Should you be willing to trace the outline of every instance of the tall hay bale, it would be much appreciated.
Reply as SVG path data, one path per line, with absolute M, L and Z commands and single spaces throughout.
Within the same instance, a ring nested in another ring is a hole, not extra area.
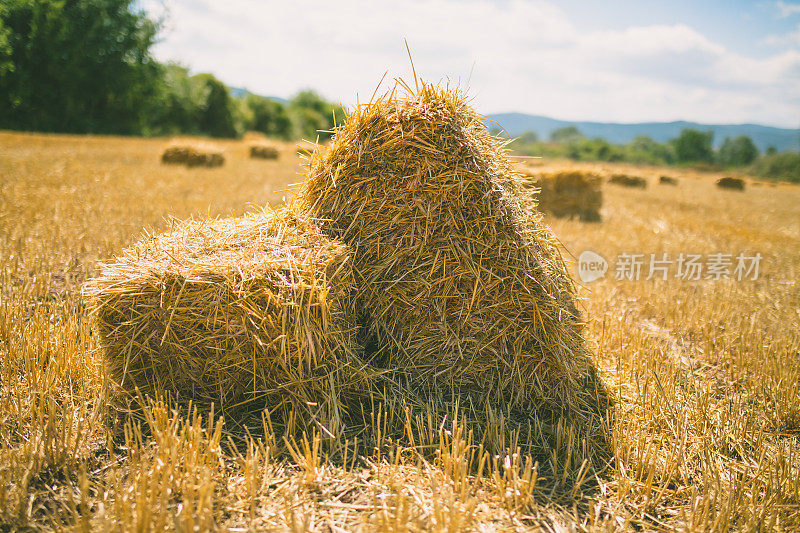
M 743 179 L 734 177 L 724 177 L 716 180 L 716 185 L 721 188 L 732 190 L 743 191 L 745 188 L 745 183 Z
M 249 146 L 249 154 L 251 158 L 264 159 L 278 159 L 280 152 L 278 148 L 271 144 L 262 142 L 260 143 L 254 143 Z
M 678 181 L 676 178 L 663 175 L 659 177 L 659 184 L 664 185 L 669 185 L 676 186 Z
M 354 290 L 354 276 L 347 246 L 322 234 L 316 226 L 289 210 L 234 219 L 188 223 L 174 232 L 141 240 L 103 268 L 101 275 L 86 286 L 110 373 L 123 390 L 156 395 L 165 390 L 202 406 L 213 402 L 227 412 L 265 406 L 284 423 L 310 424 L 314 421 L 339 427 L 346 418 L 346 404 L 366 391 L 369 379 L 356 336 L 356 327 L 348 310 Z
M 613 174 L 609 180 L 609 184 L 610 183 L 627 187 L 636 188 L 640 188 L 645 189 L 647 186 L 647 182 L 644 178 L 637 176 L 632 176 L 624 174 Z
M 418 389 L 468 395 L 471 404 L 526 406 L 521 411 L 560 416 L 566 413 L 587 413 L 593 400 L 586 387 L 594 372 L 581 335 L 581 320 L 575 304 L 573 285 L 549 229 L 542 225 L 540 215 L 528 211 L 518 176 L 499 141 L 492 137 L 463 94 L 425 84 L 416 92 L 401 96 L 394 92 L 356 109 L 337 132 L 327 150 L 312 157 L 300 199 L 309 213 L 323 221 L 323 232 L 349 244 L 353 252 L 358 289 L 358 306 L 364 314 L 365 342 L 378 353 L 374 363 L 405 373 Z
M 530 186 L 538 188 L 536 196 L 537 204 L 539 210 L 560 218 L 571 218 L 576 217 L 585 222 L 601 222 L 602 190 L 602 178 L 595 174 L 574 170 L 552 173 L 538 174 L 528 171 L 523 171 L 526 177 L 525 181 Z

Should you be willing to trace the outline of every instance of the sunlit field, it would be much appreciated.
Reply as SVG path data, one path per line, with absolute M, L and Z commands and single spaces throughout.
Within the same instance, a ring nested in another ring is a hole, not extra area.
M 572 458 L 554 451 L 545 476 L 532 460 L 509 450 L 507 456 L 480 457 L 463 426 L 432 427 L 433 454 L 391 444 L 368 455 L 329 460 L 317 438 L 288 443 L 269 430 L 245 439 L 230 432 L 233 423 L 206 411 L 180 415 L 168 405 L 152 402 L 136 421 L 121 422 L 111 410 L 111 388 L 80 287 L 98 271 L 98 262 L 108 260 L 145 234 L 169 230 L 179 218 L 237 216 L 268 204 L 279 205 L 302 178 L 302 161 L 294 144 L 283 144 L 279 160 L 250 159 L 244 141 L 214 141 L 225 153 L 224 167 L 188 169 L 159 162 L 167 140 L 0 133 L 0 529 L 227 530 L 411 531 L 588 530 L 797 531 L 800 524 L 800 186 L 747 181 L 744 192 L 719 189 L 714 182 L 723 175 L 689 170 L 520 159 L 533 169 L 582 168 L 608 176 L 621 172 L 647 178 L 646 190 L 603 184 L 602 223 L 547 218 L 578 283 L 578 255 L 589 249 L 609 261 L 605 276 L 580 288 L 588 345 L 616 404 L 608 430 L 614 458 L 606 465 L 571 465 Z M 677 278 L 679 256 L 700 255 L 704 268 L 699 280 Z M 729 279 L 706 279 L 713 254 L 730 254 Z M 640 275 L 618 269 L 622 255 L 643 254 Z M 737 258 L 760 256 L 759 271 L 737 277 Z M 651 253 L 665 268 L 649 279 Z M 678 178 L 676 187 L 657 183 L 661 175 Z

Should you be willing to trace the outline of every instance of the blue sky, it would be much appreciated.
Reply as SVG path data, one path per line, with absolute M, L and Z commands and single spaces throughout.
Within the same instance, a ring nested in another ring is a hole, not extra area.
M 386 70 L 389 78 L 412 77 L 403 39 L 408 39 L 418 74 L 429 81 L 445 80 L 467 89 L 480 113 L 518 111 L 564 119 L 626 122 L 688 120 L 709 123 L 753 122 L 795 128 L 800 126 L 800 0 L 625 1 L 583 2 L 576 0 L 431 0 L 382 1 L 341 0 L 336 2 L 237 0 L 142 0 L 141 4 L 155 16 L 166 12 L 168 24 L 155 53 L 160 60 L 177 60 L 197 72 L 210 71 L 230 85 L 244 87 L 261 94 L 287 97 L 304 88 L 314 88 L 330 99 L 349 105 L 368 99 Z

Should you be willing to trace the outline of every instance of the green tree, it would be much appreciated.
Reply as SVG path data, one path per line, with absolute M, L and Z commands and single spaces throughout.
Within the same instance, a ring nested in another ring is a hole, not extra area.
M 211 74 L 203 73 L 193 77 L 193 82 L 197 82 L 203 94 L 199 112 L 199 124 L 201 131 L 213 137 L 236 137 L 237 133 L 234 105 L 227 86 Z
M 703 132 L 693 129 L 683 129 L 678 138 L 672 140 L 676 156 L 677 161 L 682 163 L 705 162 L 712 162 L 714 153 L 712 149 L 713 131 Z
M 314 91 L 307 90 L 300 92 L 291 99 L 289 105 L 289 111 L 295 126 L 297 135 L 312 140 L 318 136 L 322 139 L 329 138 L 334 127 L 342 123 L 345 119 L 345 111 L 339 106 L 328 102 Z
M 14 65 L 12 59 L 11 36 L 11 30 L 9 27 L 5 26 L 3 21 L 5 20 L 4 12 L 8 7 L 0 3 L 0 76 L 14 69 Z
M 515 141 L 521 144 L 532 144 L 537 143 L 540 141 L 539 137 L 537 133 L 533 131 L 526 131 L 520 135 Z
M 175 63 L 169 63 L 161 66 L 161 72 L 158 95 L 159 106 L 152 113 L 149 133 L 165 135 L 180 133 L 198 134 L 202 133 L 200 125 L 201 108 L 205 95 L 202 83 L 190 76 L 188 68 Z
M 3 0 L 0 6 L 0 127 L 15 129 L 74 132 L 137 133 L 145 127 L 153 108 L 160 69 L 149 53 L 160 25 L 149 19 L 133 0 Z
M 674 162 L 675 156 L 669 146 L 658 142 L 646 135 L 638 135 L 626 146 L 626 152 L 625 159 L 632 162 L 658 164 L 670 164 Z
M 796 152 L 782 152 L 766 155 L 758 159 L 753 166 L 753 170 L 756 174 L 767 178 L 785 180 L 800 184 L 800 153 Z
M 759 151 L 751 139 L 747 136 L 742 135 L 732 139 L 726 138 L 719 150 L 718 159 L 721 164 L 727 166 L 742 166 L 751 164 L 759 155 Z
M 269 136 L 278 137 L 286 139 L 290 138 L 292 134 L 292 124 L 285 108 L 282 104 L 271 99 L 252 94 L 248 94 L 244 101 L 245 106 L 249 114 L 247 125 L 247 129 L 264 133 Z
M 576 142 L 584 138 L 583 134 L 574 126 L 565 126 L 552 131 L 549 136 L 550 142 L 561 143 L 569 143 Z

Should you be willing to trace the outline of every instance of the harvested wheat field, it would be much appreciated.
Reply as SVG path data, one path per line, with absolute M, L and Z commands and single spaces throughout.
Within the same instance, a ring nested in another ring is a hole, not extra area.
M 164 140 L 0 133 L 0 527 L 10 530 L 105 529 L 469 531 L 510 530 L 666 531 L 795 530 L 800 526 L 800 286 L 800 188 L 795 186 L 753 187 L 745 194 L 726 194 L 714 185 L 720 174 L 681 169 L 544 161 L 540 171 L 580 170 L 601 175 L 630 174 L 653 180 L 668 171 L 681 186 L 644 189 L 603 186 L 603 222 L 590 225 L 545 214 L 533 231 L 559 249 L 577 286 L 574 298 L 582 319 L 587 362 L 597 371 L 615 407 L 605 429 L 610 453 L 606 463 L 576 461 L 576 431 L 556 426 L 550 454 L 527 456 L 520 446 L 529 436 L 519 430 L 523 416 L 486 403 L 488 413 L 477 417 L 478 393 L 453 395 L 458 407 L 441 397 L 431 404 L 382 401 L 379 393 L 357 413 L 362 429 L 357 435 L 328 433 L 322 428 L 294 436 L 272 423 L 283 416 L 247 417 L 155 399 L 119 418 L 113 398 L 119 393 L 109 376 L 101 331 L 81 287 L 102 273 L 101 267 L 152 236 L 186 231 L 170 219 L 259 217 L 257 206 L 279 205 L 304 171 L 292 145 L 282 145 L 283 157 L 276 161 L 250 160 L 246 142 L 220 141 L 226 165 L 208 172 L 160 164 Z M 588 249 L 610 262 L 605 276 L 582 286 L 575 260 Z M 701 255 L 702 275 L 677 275 L 680 255 Z M 761 256 L 759 273 L 736 276 L 737 256 Z M 376 388 L 394 396 L 413 376 Z M 668 266 L 650 275 L 650 254 Z M 469 431 L 491 420 L 489 436 Z M 311 166 L 323 169 L 323 153 L 313 156 Z M 642 254 L 639 280 L 634 276 L 637 255 Z M 400 393 L 414 399 L 425 387 Z M 398 439 L 398 419 L 408 434 Z
M 602 218 L 600 212 L 602 205 L 602 177 L 596 174 L 577 171 L 566 171 L 547 174 L 541 174 L 530 168 L 522 169 L 525 185 L 538 189 L 535 199 L 538 210 L 560 218 L 571 218 L 576 217 L 583 222 L 600 222 Z

